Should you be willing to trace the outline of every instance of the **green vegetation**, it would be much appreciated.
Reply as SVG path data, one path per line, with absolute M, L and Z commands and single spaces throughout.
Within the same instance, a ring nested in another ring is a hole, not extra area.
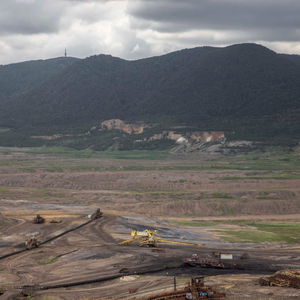
M 17 175 L 19 180 L 8 179 L 2 174 L 2 181 L 3 185 L 0 189 L 0 197 L 7 199 L 22 199 L 30 201 L 45 199 L 47 203 L 59 203 L 62 199 L 67 202 L 77 201 L 81 202 L 77 195 L 83 189 L 90 189 L 82 198 L 98 199 L 106 204 L 112 201 L 123 198 L 119 201 L 131 209 L 133 203 L 142 203 L 143 208 L 152 210 L 161 215 L 167 215 L 169 211 L 172 216 L 189 216 L 197 218 L 201 216 L 215 215 L 232 216 L 247 214 L 292 213 L 299 211 L 299 193 L 295 182 L 282 182 L 280 186 L 273 182 L 268 182 L 268 188 L 264 187 L 264 182 L 255 182 L 255 185 L 240 181 L 235 183 L 236 188 L 228 181 L 218 181 L 219 177 L 225 175 L 244 178 L 253 177 L 273 178 L 278 176 L 296 180 L 300 171 L 299 158 L 299 153 L 286 151 L 258 152 L 247 154 L 220 156 L 201 154 L 171 154 L 166 151 L 105 151 L 77 150 L 66 147 L 43 147 L 39 148 L 13 148 L 10 156 L 0 155 L 0 171 L 12 178 Z M 50 173 L 59 173 L 61 182 L 55 182 L 56 175 Z M 94 175 L 99 181 L 90 180 Z M 24 179 L 24 186 L 18 186 Z M 40 189 L 33 188 L 39 184 Z M 197 226 L 205 225 L 200 222 Z M 91 174 L 98 172 L 103 174 Z M 129 181 L 125 180 L 128 175 Z M 108 173 L 107 177 L 102 175 Z
M 209 131 L 225 131 L 227 136 L 231 140 L 243 139 L 265 141 L 273 145 L 297 145 L 300 135 L 300 87 L 300 64 L 290 57 L 277 54 L 262 46 L 254 44 L 241 44 L 222 48 L 202 47 L 178 51 L 161 56 L 133 61 L 128 61 L 107 55 L 92 56 L 83 60 L 64 58 L 0 66 L 0 127 L 12 129 L 7 132 L 0 131 L 0 144 L 6 146 L 68 146 L 75 149 L 111 150 L 115 149 L 124 150 L 157 150 L 170 149 L 175 143 L 166 139 L 148 142 L 136 135 L 131 136 L 118 132 L 96 133 L 84 134 L 93 126 L 106 119 L 118 118 L 132 122 L 142 121 L 147 123 L 158 124 L 163 130 L 172 127 L 179 131 L 182 126 Z M 44 140 L 30 137 L 45 135 L 52 133 L 74 133 L 73 137 L 69 135 L 61 136 L 54 140 Z
M 175 223 L 179 225 L 186 226 L 204 227 L 209 226 L 215 226 L 221 224 L 218 222 L 214 222 L 208 221 L 206 222 L 202 221 L 204 222 L 200 222 L 196 221 L 198 222 L 190 221 L 192 222 L 186 221 L 176 221 Z
M 119 151 L 109 152 L 105 152 L 102 154 L 108 158 L 117 159 L 123 159 L 142 160 L 162 160 L 164 159 L 168 156 L 168 152 L 164 151 L 145 151 L 139 150 L 141 151 Z
M 50 196 L 52 192 L 51 190 L 43 189 L 35 189 L 37 190 L 33 190 L 32 193 L 34 197 L 40 197 L 44 198 Z
M 71 158 L 95 158 L 118 159 L 143 160 L 161 160 L 166 158 L 169 152 L 163 151 L 144 151 L 140 150 L 132 151 L 104 151 L 82 150 L 78 150 L 70 148 L 64 147 L 42 147 L 40 148 L 35 148 L 31 149 L 28 153 L 35 154 L 44 154 L 56 156 L 61 156 Z
M 300 224 L 298 223 L 288 223 L 290 224 L 284 223 L 253 223 L 248 223 L 248 226 L 255 226 L 258 230 L 273 233 L 285 241 L 289 243 L 299 243 L 300 241 Z
M 4 187 L 0 187 L 0 195 L 7 194 L 9 191 L 9 189 Z
M 211 195 L 215 198 L 220 199 L 229 199 L 231 200 L 236 198 L 234 197 L 228 193 L 222 192 L 215 192 Z
M 43 154 L 47 155 L 60 156 L 72 158 L 89 158 L 93 157 L 94 154 L 95 156 L 95 152 L 90 150 L 85 150 L 81 151 L 65 147 L 42 147 L 38 148 L 34 148 L 32 149 L 27 153 L 34 154 Z
M 71 65 L 79 59 L 73 58 L 56 58 L 58 59 L 39 60 L 35 61 L 31 61 L 8 65 L 0 66 L 0 97 L 10 97 L 15 95 L 19 95 L 27 92 L 34 88 L 39 86 L 52 77 L 58 74 L 62 71 L 67 67 Z
M 264 222 L 242 221 L 236 220 L 238 221 L 207 221 L 203 222 L 193 221 L 189 222 L 183 221 L 179 221 L 175 223 L 185 226 L 194 226 L 198 227 L 205 226 L 216 226 L 220 228 L 224 225 L 234 225 L 239 226 L 239 229 L 216 229 L 212 230 L 223 235 L 222 239 L 231 242 L 252 242 L 256 243 L 269 242 L 300 243 L 300 223 L 286 223 Z M 253 230 L 249 230 L 252 226 Z
M 171 154 L 166 151 L 145 151 L 140 150 L 126 151 L 107 151 L 77 150 L 66 147 L 42 147 L 29 149 L 27 153 L 35 155 L 37 154 L 74 159 L 87 159 L 85 163 L 64 160 L 63 164 L 54 161 L 47 164 L 43 161 L 41 164 L 36 163 L 36 168 L 44 169 L 50 172 L 77 171 L 138 171 L 155 170 L 167 172 L 203 171 L 228 170 L 242 170 L 249 171 L 242 176 L 232 176 L 220 177 L 217 179 L 224 180 L 263 179 L 299 179 L 300 160 L 300 156 L 292 152 L 269 152 L 268 156 L 263 152 L 255 154 L 256 158 L 253 161 L 253 154 L 248 154 L 240 155 L 233 157 L 232 156 L 213 158 L 191 162 L 187 162 L 173 161 L 167 164 L 155 164 L 145 161 L 158 160 L 163 160 L 168 157 L 176 159 L 176 154 Z M 17 165 L 25 171 L 34 172 L 34 167 L 31 161 L 25 160 L 2 160 L 0 165 Z M 88 162 L 88 159 L 121 160 L 125 160 L 129 162 L 121 166 L 97 164 Z M 183 178 L 176 181 L 169 181 L 176 183 L 190 183 L 197 184 L 197 182 Z M 226 198 L 228 195 L 215 194 L 216 198 Z M 141 161 L 141 163 L 136 163 L 136 161 Z M 131 159 L 135 161 L 130 163 Z
M 248 175 L 242 176 L 232 176 L 220 177 L 217 179 L 222 180 L 283 180 L 300 179 L 300 174 L 298 173 L 282 173 L 278 174 L 269 174 L 257 176 L 246 176 Z
M 221 234 L 225 234 L 229 236 L 225 236 L 221 238 L 225 240 L 225 241 L 232 242 L 251 242 L 255 243 L 272 242 L 288 242 L 285 237 L 280 236 L 274 233 L 257 231 L 250 231 L 244 230 L 240 231 L 226 230 L 219 230 L 215 232 L 220 232 Z
M 44 265 L 55 263 L 58 259 L 58 257 L 51 257 L 47 258 L 45 260 L 45 258 L 38 260 L 38 263 Z
M 32 167 L 23 167 L 25 168 L 20 168 L 21 171 L 29 173 L 35 173 L 36 171 L 36 169 Z

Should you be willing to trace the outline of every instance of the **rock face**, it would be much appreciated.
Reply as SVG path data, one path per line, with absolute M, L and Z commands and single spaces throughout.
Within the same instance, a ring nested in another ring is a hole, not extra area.
M 100 130 L 118 130 L 124 132 L 128 134 L 139 134 L 143 133 L 145 128 L 149 127 L 149 126 L 144 124 L 140 125 L 136 124 L 128 124 L 123 121 L 119 119 L 110 119 L 112 120 L 107 120 L 102 122 L 100 125 Z
M 246 141 L 239 141 L 235 143 L 226 142 L 226 137 L 224 131 L 188 131 L 187 128 L 183 127 L 179 129 L 169 130 L 164 130 L 155 134 L 151 133 L 152 130 L 147 133 L 146 128 L 150 128 L 154 129 L 155 125 L 151 124 L 146 124 L 141 122 L 135 124 L 126 122 L 120 119 L 110 119 L 102 122 L 97 126 L 92 127 L 88 133 L 89 134 L 104 131 L 116 130 L 131 135 L 139 135 L 143 134 L 143 138 L 134 140 L 133 143 L 137 144 L 140 143 L 149 143 L 157 141 L 169 140 L 174 142 L 174 146 L 171 150 L 174 152 L 192 152 L 196 151 L 212 153 L 228 153 L 246 151 L 254 145 Z M 183 128 L 184 133 L 180 132 Z M 116 142 L 116 150 L 118 146 Z
M 184 134 L 178 133 L 174 131 L 165 131 L 153 135 L 145 139 L 145 141 L 153 141 L 157 140 L 166 139 L 172 140 L 179 144 L 182 144 L 190 142 L 214 142 L 224 140 L 225 136 L 224 132 L 219 132 L 215 131 L 211 132 L 201 131 L 197 131 Z M 90 131 L 98 130 L 102 131 L 107 130 L 118 130 L 128 134 L 140 134 L 144 133 L 145 128 L 151 127 L 151 125 L 145 124 L 131 124 L 119 119 L 111 119 L 103 121 L 99 126 L 92 127 Z
M 157 140 L 168 139 L 176 141 L 183 138 L 183 135 L 176 133 L 173 131 L 164 131 L 161 133 L 155 134 L 147 139 L 144 140 L 147 141 L 153 141 Z
M 225 139 L 225 135 L 224 132 L 218 131 L 214 131 L 212 132 L 192 132 L 190 136 L 190 139 L 196 142 L 212 142 L 221 141 Z
M 193 143 L 179 144 L 172 148 L 172 152 L 201 152 L 213 154 L 233 154 L 246 153 L 253 150 L 260 148 L 260 144 L 249 141 L 243 141 L 227 142 L 225 138 L 224 139 L 205 142 L 206 141 L 195 142 Z
M 178 144 L 198 143 L 219 142 L 225 140 L 225 136 L 224 132 L 205 132 L 199 131 L 187 133 L 185 135 L 177 133 L 173 131 L 163 131 L 162 133 L 151 136 L 148 140 L 149 141 L 159 140 L 164 139 L 168 139 L 173 140 Z

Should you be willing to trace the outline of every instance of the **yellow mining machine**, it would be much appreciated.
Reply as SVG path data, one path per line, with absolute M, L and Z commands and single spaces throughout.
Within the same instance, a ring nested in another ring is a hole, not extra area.
M 176 241 L 164 239 L 155 235 L 159 232 L 156 230 L 151 230 L 147 229 L 143 231 L 132 231 L 131 234 L 131 238 L 127 240 L 117 243 L 120 245 L 124 245 L 132 243 L 137 243 L 142 246 L 145 245 L 149 247 L 157 247 L 159 242 L 167 243 L 180 244 L 194 246 L 203 246 L 203 244 L 193 243 L 181 241 Z

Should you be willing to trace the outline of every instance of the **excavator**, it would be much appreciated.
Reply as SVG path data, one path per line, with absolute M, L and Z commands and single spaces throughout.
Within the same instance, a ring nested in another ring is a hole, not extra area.
M 159 243 L 164 242 L 162 243 L 167 243 L 180 244 L 194 246 L 203 246 L 203 244 L 186 242 L 182 241 L 176 241 L 164 239 L 158 236 L 157 237 L 158 230 L 153 230 L 147 229 L 143 231 L 132 231 L 131 234 L 131 238 L 127 240 L 122 241 L 117 244 L 122 245 L 126 245 L 132 243 L 138 243 L 140 246 L 157 247 Z

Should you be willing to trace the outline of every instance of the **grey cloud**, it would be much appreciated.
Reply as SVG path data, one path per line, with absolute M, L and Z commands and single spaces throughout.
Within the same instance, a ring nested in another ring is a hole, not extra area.
M 180 32 L 200 29 L 205 30 L 241 30 L 252 35 L 254 31 L 259 35 L 261 35 L 260 29 L 264 34 L 263 38 L 270 40 L 274 39 L 293 40 L 299 39 L 299 35 L 300 23 L 300 0 L 250 0 L 185 0 L 187 1 L 173 0 L 147 1 L 138 0 L 129 2 L 128 13 L 133 17 L 132 24 L 133 27 L 143 29 L 150 28 L 159 32 Z M 275 33 L 279 29 L 278 35 Z
M 55 32 L 55 31 L 59 30 L 60 19 L 64 12 L 65 5 L 64 2 L 55 0 L 1 0 L 0 5 L 0 34 L 31 34 Z
M 271 46 L 283 52 L 286 48 L 289 52 L 300 52 L 300 0 L 0 0 L 0 63 L 57 56 L 67 47 L 70 55 L 83 57 L 99 53 L 105 53 L 129 59 L 136 59 L 154 55 L 158 55 L 178 49 L 203 45 L 223 46 L 235 43 L 250 42 L 257 42 Z

